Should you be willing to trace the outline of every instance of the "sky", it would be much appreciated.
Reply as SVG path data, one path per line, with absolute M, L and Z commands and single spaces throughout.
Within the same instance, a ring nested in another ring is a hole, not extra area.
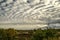
M 49 23 L 49 22 L 55 22 L 56 20 L 60 20 L 60 1 L 59 0 L 54 0 L 54 1 L 53 0 L 0 0 L 0 26 L 1 26 L 1 28 L 5 28 L 6 27 L 9 28 L 10 26 L 12 26 L 11 28 L 13 27 L 13 28 L 15 28 L 15 29 L 19 29 L 19 27 L 20 27 L 20 29 L 24 29 L 25 28 L 25 29 L 34 29 L 34 28 L 45 27 L 47 24 L 46 25 L 41 25 L 41 24 Z M 8 23 L 12 24 L 12 23 L 20 24 L 20 25 L 16 26 L 16 28 L 14 27 L 14 24 L 13 24 L 13 26 L 8 24 Z M 36 27 L 33 26 L 32 24 L 34 24 Z M 5 24 L 9 25 L 8 27 Z M 21 24 L 24 24 L 21 26 Z M 29 24 L 29 27 L 28 27 L 28 24 Z M 26 25 L 26 28 L 25 28 L 25 25 Z M 37 25 L 35 25 L 36 23 Z M 31 24 L 32 26 L 30 26 Z M 39 26 L 39 27 L 37 27 L 37 26 Z M 38 25 L 38 24 L 40 24 Z M 18 27 L 18 26 L 20 26 Z M 54 21 L 55 20 L 55 21 Z M 2 25 L 1 24 L 2 24 Z M 3 24 L 4 24 L 4 25 Z M 3 26 L 2 25 L 3 25 Z M 24 26 L 24 27 L 23 27 Z

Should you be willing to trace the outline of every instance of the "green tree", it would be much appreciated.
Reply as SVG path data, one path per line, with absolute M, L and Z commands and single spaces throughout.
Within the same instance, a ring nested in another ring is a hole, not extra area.
M 44 32 L 41 30 L 36 30 L 34 34 L 33 35 L 33 40 L 43 40 L 43 39 L 45 36 Z
M 2 29 L 0 29 L 0 40 L 7 40 L 7 37 L 6 30 Z
M 49 39 L 47 38 L 52 38 L 52 40 L 53 40 L 53 36 L 54 37 L 56 32 L 54 31 L 56 30 L 51 29 L 47 29 L 46 32 L 46 36 L 47 40 Z

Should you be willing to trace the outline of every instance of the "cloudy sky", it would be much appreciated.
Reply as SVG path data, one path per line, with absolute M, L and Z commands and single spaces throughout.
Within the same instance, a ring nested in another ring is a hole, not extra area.
M 35 28 L 43 27 L 48 25 L 42 25 L 46 23 L 53 22 L 54 20 L 59 20 L 60 19 L 60 1 L 59 0 L 0 0 L 0 25 L 1 27 L 7 27 L 7 28 L 10 28 L 9 26 L 12 26 L 11 28 L 13 27 L 14 28 L 14 24 L 13 24 L 13 26 L 8 24 L 9 23 L 12 24 L 12 23 L 15 23 L 18 24 L 18 26 L 15 29 L 17 28 L 18 29 L 20 28 L 20 29 L 24 29 L 25 28 L 25 29 L 32 29 L 33 28 L 34 29 Z M 9 25 L 8 27 L 6 25 Z M 39 27 L 37 27 L 38 25 Z M 34 24 L 37 24 L 37 25 Z M 23 27 L 26 26 L 26 27 Z M 5 25 L 5 24 L 7 24 Z M 4 25 L 3 24 L 4 24 Z M 23 24 L 23 25 L 22 25 Z M 39 25 L 38 24 L 39 24 Z M 2 25 L 3 25 L 3 26 Z M 18 26 L 19 26 L 19 27 Z M 28 27 L 29 26 L 29 27 Z M 35 26 L 36 26 L 36 27 Z

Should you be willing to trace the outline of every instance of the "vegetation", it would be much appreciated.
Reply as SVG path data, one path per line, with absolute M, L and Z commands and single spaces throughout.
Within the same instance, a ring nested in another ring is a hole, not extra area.
M 43 30 L 39 29 L 35 30 L 17 30 L 13 29 L 9 28 L 11 29 L 0 29 L 0 40 L 60 40 L 60 29 L 47 29 Z

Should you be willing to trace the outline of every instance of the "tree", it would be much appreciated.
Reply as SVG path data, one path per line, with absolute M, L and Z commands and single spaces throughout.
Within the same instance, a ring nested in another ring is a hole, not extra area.
M 6 30 L 2 29 L 0 29 L 0 40 L 7 40 L 7 37 Z
M 14 38 L 17 33 L 15 30 L 10 28 L 10 29 L 7 30 L 7 32 L 8 40 L 14 40 Z
M 36 30 L 34 34 L 33 35 L 33 40 L 43 40 L 44 37 L 45 39 L 45 33 L 41 30 Z
M 49 39 L 47 38 L 51 38 L 53 40 L 53 37 L 55 37 L 56 31 L 53 29 L 47 29 L 46 32 L 46 36 L 47 40 Z

